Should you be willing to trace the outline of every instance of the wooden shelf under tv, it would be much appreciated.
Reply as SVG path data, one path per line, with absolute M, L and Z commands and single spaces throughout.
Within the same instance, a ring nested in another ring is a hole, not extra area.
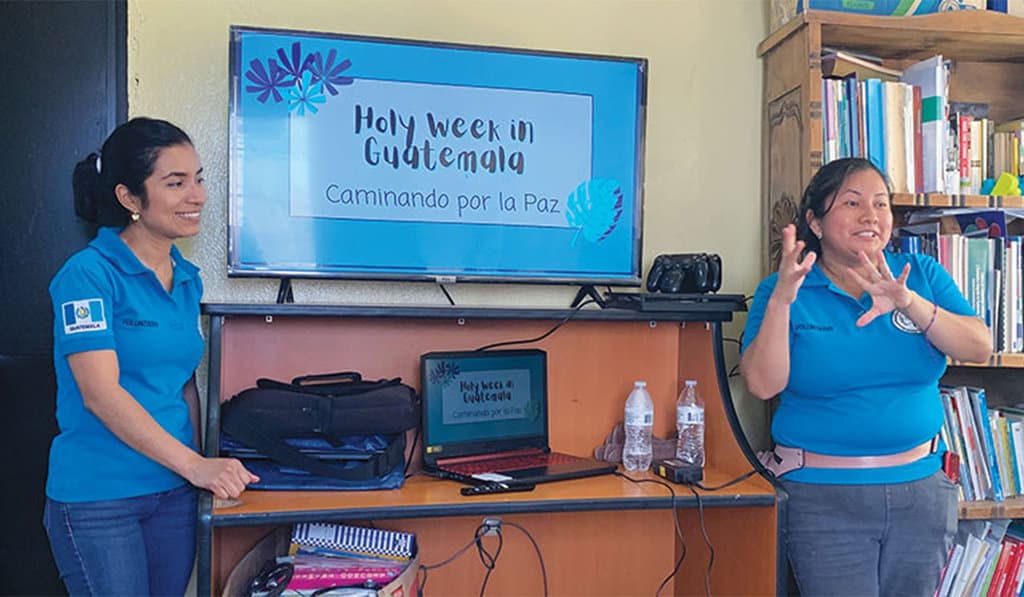
M 575 454 L 591 454 L 621 419 L 624 398 L 635 379 L 647 379 L 655 404 L 655 434 L 668 438 L 674 419 L 675 397 L 682 379 L 697 379 L 705 398 L 708 456 L 704 485 L 723 488 L 698 494 L 655 484 L 653 474 L 637 475 L 643 486 L 612 476 L 545 484 L 530 492 L 471 498 L 460 496 L 456 483 L 415 475 L 399 489 L 372 491 L 246 491 L 239 506 L 215 508 L 207 495 L 201 500 L 196 593 L 220 596 L 234 566 L 266 533 L 303 521 L 355 522 L 415 533 L 423 561 L 433 564 L 462 548 L 485 516 L 497 516 L 534 534 L 543 551 L 551 594 L 617 595 L 654 592 L 686 549 L 688 555 L 665 592 L 676 595 L 703 594 L 706 570 L 712 553 L 699 538 L 705 528 L 717 556 L 709 583 L 718 594 L 767 595 L 780 593 L 785 557 L 779 557 L 777 522 L 783 505 L 770 481 L 752 473 L 754 457 L 736 418 L 724 365 L 721 325 L 744 307 L 742 301 L 683 305 L 678 311 L 650 313 L 613 309 L 556 309 L 326 305 L 204 305 L 211 351 L 206 436 L 207 454 L 218 453 L 220 400 L 253 385 L 258 378 L 288 379 L 301 374 L 339 370 L 359 371 L 368 379 L 399 377 L 418 388 L 420 356 L 427 351 L 470 349 L 495 342 L 535 338 L 556 327 L 558 331 L 535 344 L 548 354 L 549 432 L 553 448 Z M 503 557 L 488 584 L 489 596 L 541 594 L 541 578 L 530 542 L 522 534 L 507 536 Z M 475 559 L 464 558 L 430 574 L 431 591 L 445 595 L 477 594 L 483 573 Z M 676 517 L 687 545 L 676 536 Z M 419 470 L 418 456 L 414 456 L 410 472 Z

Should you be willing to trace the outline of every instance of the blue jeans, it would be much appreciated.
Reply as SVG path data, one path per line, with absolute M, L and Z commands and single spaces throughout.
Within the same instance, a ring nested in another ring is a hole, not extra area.
M 67 503 L 47 499 L 44 512 L 44 523 L 61 577 L 70 595 L 132 596 L 183 595 L 188 585 L 196 549 L 197 493 L 193 487 L 186 485 L 168 491 L 129 498 L 91 502 Z
M 779 480 L 789 495 L 787 535 L 788 554 L 801 595 L 807 597 L 823 595 L 890 596 L 932 596 L 936 588 L 957 528 L 958 491 L 942 471 L 927 478 L 907 483 L 868 485 L 825 485 Z

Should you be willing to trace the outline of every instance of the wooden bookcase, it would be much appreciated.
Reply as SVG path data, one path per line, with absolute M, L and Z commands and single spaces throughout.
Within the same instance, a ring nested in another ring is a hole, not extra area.
M 420 354 L 430 351 L 471 349 L 494 342 L 537 337 L 568 318 L 554 334 L 531 346 L 547 350 L 549 366 L 550 434 L 553 449 L 590 455 L 621 418 L 624 401 L 635 379 L 646 379 L 655 401 L 655 434 L 667 438 L 673 429 L 675 399 L 683 379 L 697 379 L 706 402 L 708 460 L 704 485 L 721 485 L 752 470 L 751 455 L 732 406 L 722 352 L 721 324 L 745 306 L 737 300 L 696 303 L 673 312 L 645 313 L 623 310 L 506 309 L 443 307 L 360 307 L 281 305 L 204 305 L 209 320 L 210 370 L 205 446 L 211 455 L 219 444 L 219 401 L 255 384 L 257 377 L 285 379 L 309 373 L 356 369 L 367 378 L 399 377 L 418 388 Z M 702 594 L 710 552 L 702 539 L 701 520 L 716 554 L 710 580 L 714 594 L 770 595 L 779 592 L 778 520 L 783 510 L 772 483 L 756 475 L 719 491 L 699 491 L 700 500 L 684 486 L 676 485 L 674 501 L 666 487 L 653 483 L 635 484 L 615 475 L 538 485 L 532 492 L 465 498 L 456 483 L 415 474 L 400 489 L 380 491 L 249 491 L 236 507 L 214 508 L 208 495 L 201 499 L 198 580 L 199 593 L 220 595 L 233 566 L 267 533 L 299 521 L 359 521 L 417 533 L 422 564 L 439 564 L 468 543 L 483 517 L 497 515 L 530 531 L 543 553 L 550 595 L 602 595 L 653 594 L 672 570 L 682 551 L 671 510 L 676 508 L 686 543 L 684 563 L 664 594 Z M 506 524 L 502 554 L 487 584 L 488 595 L 542 594 L 541 575 L 536 553 L 525 535 Z M 486 572 L 471 552 L 450 565 L 429 572 L 427 594 L 476 595 Z M 633 474 L 636 478 L 653 480 L 650 474 Z
M 763 227 L 762 268 L 766 273 L 777 268 L 783 226 L 794 219 L 803 189 L 822 163 L 821 49 L 825 47 L 849 49 L 881 57 L 885 65 L 900 69 L 938 53 L 954 62 L 950 75 L 949 100 L 988 103 L 992 120 L 1000 122 L 1024 115 L 1024 19 L 990 11 L 963 10 L 912 17 L 882 17 L 813 10 L 802 14 L 764 40 L 757 49 L 764 66 L 762 150 Z M 1024 354 L 996 354 L 985 364 L 953 363 L 946 381 L 986 386 L 990 404 L 1022 401 Z M 1024 199 L 1017 197 L 902 193 L 893 197 L 897 216 L 919 207 L 1024 207 Z M 961 504 L 961 518 L 1024 517 L 1024 498 L 1014 498 L 1003 503 L 977 502 Z

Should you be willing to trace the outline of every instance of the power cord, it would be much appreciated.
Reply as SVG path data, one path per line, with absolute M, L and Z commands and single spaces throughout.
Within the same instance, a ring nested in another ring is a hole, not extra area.
M 671 507 L 676 533 L 681 545 L 680 555 L 670 573 L 661 583 L 658 587 L 655 594 L 658 597 L 671 580 L 673 579 L 678 572 L 687 554 L 687 546 L 683 535 L 676 505 L 676 500 L 677 496 L 672 486 L 665 482 L 654 479 L 637 479 L 616 471 L 613 474 L 636 484 L 650 483 L 660 485 L 668 489 L 671 496 Z
M 480 590 L 480 597 L 483 597 L 491 574 L 496 566 L 497 560 L 503 548 L 503 538 L 500 525 L 494 526 L 485 523 L 477 528 L 475 535 L 475 540 L 477 545 L 479 558 L 486 571 Z M 484 546 L 481 538 L 490 531 L 493 530 L 497 538 L 497 548 L 492 555 Z
M 437 564 L 431 565 L 420 565 L 420 570 L 422 573 L 422 579 L 417 588 L 417 596 L 422 597 L 427 580 L 429 571 L 440 568 L 449 564 L 457 559 L 471 547 L 475 545 L 479 546 L 479 535 L 484 528 L 482 524 L 477 530 L 473 539 L 463 547 L 447 559 Z
M 416 453 L 416 448 L 420 440 L 421 425 L 416 425 L 411 447 L 409 449 L 409 456 L 407 457 L 403 472 L 404 478 L 407 479 L 414 475 L 415 473 L 410 474 L 409 471 L 413 458 Z
M 687 484 L 688 489 L 693 493 L 696 499 L 698 508 L 700 529 L 705 543 L 709 551 L 709 558 L 705 576 L 705 592 L 707 597 L 711 597 L 710 578 L 715 558 L 715 552 L 706 529 L 704 516 L 702 498 L 693 486 L 698 484 Z
M 457 559 L 471 547 L 476 545 L 478 556 L 486 571 L 480 590 L 480 597 L 483 597 L 491 574 L 495 568 L 503 547 L 504 540 L 502 530 L 502 524 L 515 528 L 524 534 L 531 543 L 539 560 L 543 583 L 544 597 L 548 597 L 548 582 L 544 560 L 538 544 L 530 532 L 524 527 L 518 524 L 510 522 L 503 522 L 499 519 L 485 519 L 485 522 L 476 528 L 473 539 L 449 558 L 437 564 L 431 565 L 421 565 L 422 578 L 417 588 L 417 597 L 423 597 L 429 571 L 440 568 L 449 564 Z M 493 553 L 484 546 L 483 537 L 490 535 L 497 536 L 497 546 Z
M 515 528 L 524 534 L 531 543 L 537 555 L 541 571 L 543 584 L 543 593 L 544 597 L 548 597 L 548 582 L 545 563 L 541 551 L 537 542 L 529 531 L 524 527 L 516 523 L 506 521 L 504 524 Z
M 751 477 L 757 473 L 757 471 L 752 469 L 752 470 L 731 480 L 716 486 L 706 486 L 699 482 L 692 484 L 695 486 L 705 491 L 717 491 L 739 483 Z
M 476 348 L 474 352 L 480 352 L 503 346 L 522 344 L 526 344 L 538 342 L 548 337 L 578 313 L 580 309 L 589 304 L 597 304 L 594 299 L 590 298 L 582 301 L 567 314 L 564 318 L 545 333 L 537 337 L 529 339 L 505 341 L 486 345 Z
M 453 298 L 447 289 L 443 284 L 439 283 L 438 285 L 441 290 L 447 299 L 451 306 L 455 306 L 456 304 Z

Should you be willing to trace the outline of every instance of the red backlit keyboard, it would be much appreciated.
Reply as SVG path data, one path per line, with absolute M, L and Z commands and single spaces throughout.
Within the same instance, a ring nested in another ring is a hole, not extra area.
M 516 456 L 450 464 L 438 465 L 441 469 L 462 475 L 470 475 L 498 471 L 511 471 L 542 467 L 551 465 L 568 463 L 578 461 L 578 457 L 562 453 L 539 453 L 539 454 Z

